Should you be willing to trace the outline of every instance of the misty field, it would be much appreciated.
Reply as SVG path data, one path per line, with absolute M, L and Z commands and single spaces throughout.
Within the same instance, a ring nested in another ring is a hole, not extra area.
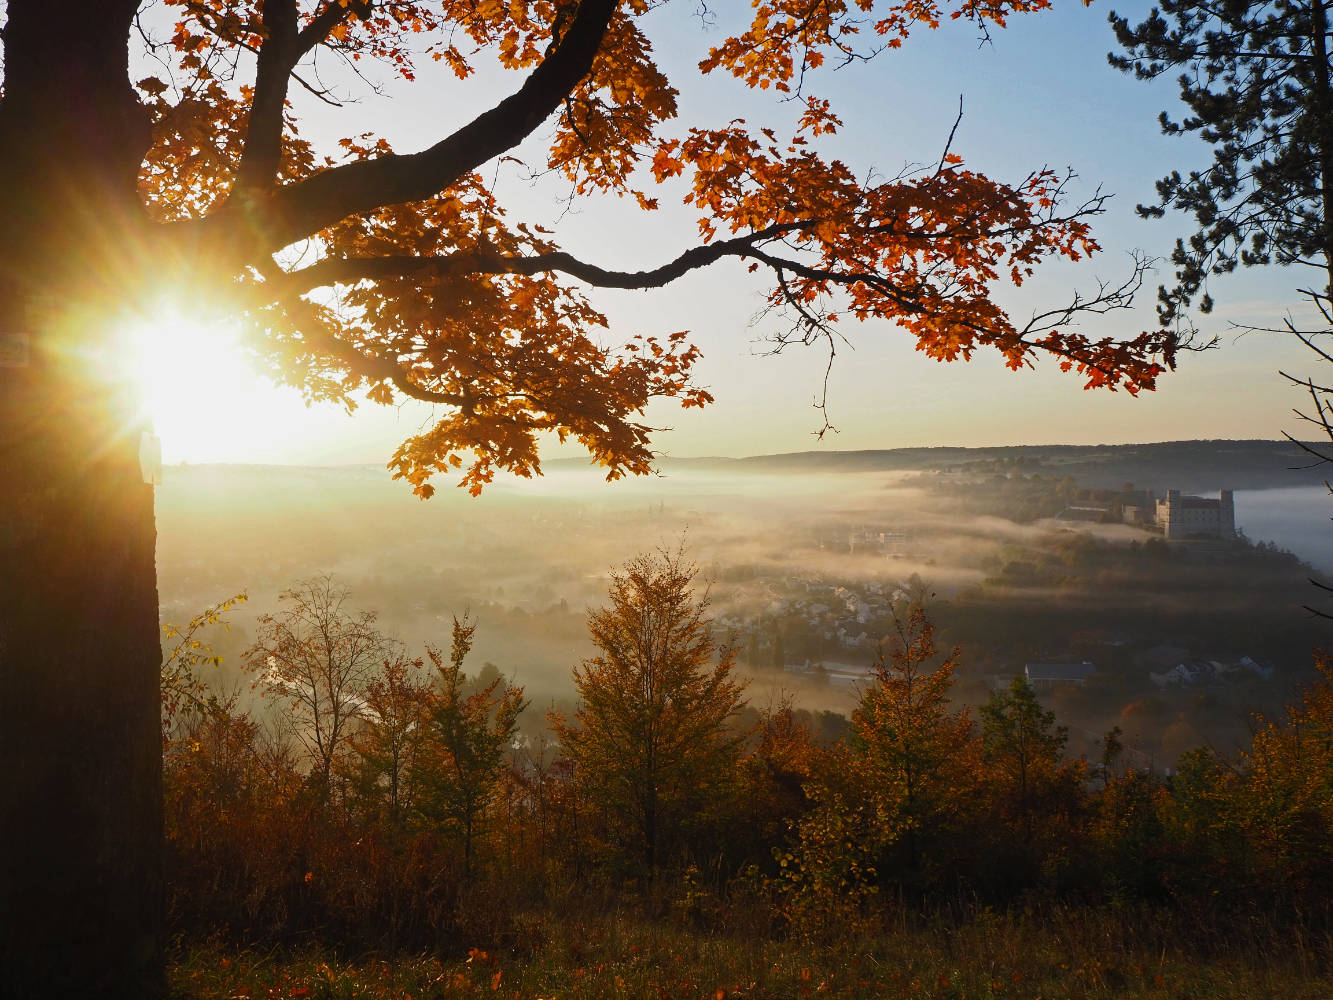
M 243 708 L 263 711 L 239 662 L 259 616 L 274 610 L 278 593 L 305 577 L 330 573 L 349 589 L 355 606 L 375 612 L 380 628 L 413 648 L 447 642 L 451 617 L 467 613 L 477 625 L 472 658 L 524 686 L 535 707 L 519 723 L 531 738 L 540 735 L 544 708 L 571 703 L 570 669 L 593 652 L 583 619 L 604 596 L 609 570 L 637 552 L 684 544 L 701 568 L 719 641 L 735 644 L 755 708 L 791 699 L 801 708 L 847 714 L 904 601 L 924 599 L 940 632 L 940 645 L 961 647 L 958 698 L 976 706 L 1029 661 L 1092 660 L 1100 673 L 1088 691 L 1067 693 L 1058 709 L 1077 752 L 1090 752 L 1101 733 L 1118 724 L 1135 750 L 1169 768 L 1183 750 L 1204 743 L 1229 751 L 1245 745 L 1250 711 L 1276 712 L 1311 672 L 1310 650 L 1323 641 L 1321 629 L 1298 609 L 1314 597 L 1300 560 L 1250 549 L 1159 558 L 1143 545 L 1153 536 L 1125 525 L 1059 525 L 1048 517 L 1064 504 L 1063 466 L 1039 470 L 1020 498 L 990 477 L 950 475 L 943 491 L 919 459 L 911 469 L 824 471 L 820 462 L 783 471 L 747 462 L 670 466 L 662 478 L 606 485 L 594 471 L 558 466 L 533 483 L 497 483 L 479 500 L 445 490 L 424 505 L 371 468 L 185 467 L 172 471 L 159 496 L 159 570 L 163 620 L 180 624 L 220 599 L 245 591 L 250 599 L 210 641 L 225 662 L 209 676 L 215 689 L 236 693 Z M 1195 691 L 1156 689 L 1148 679 L 1158 648 L 1178 657 L 1263 659 L 1279 669 L 1271 682 Z M 1160 469 L 1135 467 L 1128 448 L 1072 468 L 1109 478 Z M 1226 452 L 1205 469 L 1196 458 L 1187 475 L 1267 482 L 1248 466 L 1230 471 Z

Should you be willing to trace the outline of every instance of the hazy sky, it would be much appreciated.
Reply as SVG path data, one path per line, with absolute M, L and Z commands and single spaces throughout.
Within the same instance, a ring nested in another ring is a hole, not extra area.
M 938 364 L 916 353 L 911 340 L 888 324 L 847 325 L 855 349 L 842 349 L 830 383 L 830 417 L 841 432 L 817 444 L 811 434 L 821 423 L 810 403 L 818 391 L 825 358 L 813 349 L 761 357 L 771 325 L 752 322 L 763 287 L 733 262 L 653 292 L 593 294 L 613 321 L 609 341 L 688 328 L 706 355 L 697 372 L 718 402 L 700 413 L 667 406 L 649 412 L 650 421 L 675 427 L 655 440 L 660 449 L 676 456 L 753 454 L 824 448 L 1122 442 L 1205 437 L 1274 437 L 1295 426 L 1289 412 L 1300 396 L 1276 371 L 1319 374 L 1306 350 L 1279 337 L 1252 334 L 1237 341 L 1229 323 L 1275 324 L 1302 304 L 1294 289 L 1309 278 L 1277 269 L 1237 275 L 1214 284 L 1217 312 L 1197 319 L 1203 331 L 1224 337 L 1220 350 L 1185 357 L 1154 394 L 1084 392 L 1080 380 L 1049 365 L 1014 374 L 988 353 L 967 364 Z M 1074 198 L 1100 188 L 1116 195 L 1094 229 L 1105 250 L 1089 264 L 1051 266 L 1010 302 L 1016 317 L 1067 298 L 1072 287 L 1094 288 L 1096 277 L 1122 278 L 1135 247 L 1162 258 L 1191 221 L 1178 215 L 1150 223 L 1136 218 L 1134 204 L 1153 200 L 1153 181 L 1171 169 L 1204 164 L 1208 153 L 1199 143 L 1159 135 L 1156 113 L 1177 107 L 1173 82 L 1146 85 L 1109 68 L 1105 57 L 1114 40 L 1105 19 L 1110 10 L 1141 18 L 1149 6 L 1059 1 L 1056 11 L 1015 18 L 982 47 L 973 28 L 956 22 L 912 36 L 902 49 L 819 78 L 815 90 L 832 98 L 846 128 L 824 147 L 863 175 L 870 167 L 891 176 L 905 164 L 937 161 L 963 96 L 965 113 L 953 146 L 971 168 L 1014 183 L 1042 166 L 1077 170 Z M 321 463 L 384 461 L 400 439 L 428 419 L 427 407 L 363 408 L 352 418 L 335 409 L 307 409 L 291 394 L 221 371 L 217 382 L 177 387 L 193 415 L 172 425 L 170 404 L 158 418 L 167 460 Z M 596 262 L 624 267 L 655 266 L 693 243 L 695 215 L 668 192 L 661 211 L 647 218 L 623 201 L 579 206 L 567 213 L 558 183 L 530 181 L 518 167 L 496 172 L 497 194 L 516 219 L 553 225 L 566 248 Z M 370 129 L 385 135 L 403 152 L 422 147 L 515 85 L 516 77 L 493 71 L 463 86 L 435 65 L 423 65 L 416 85 L 395 83 L 340 112 L 319 109 L 304 134 L 324 141 Z M 795 109 L 726 79 L 700 79 L 694 65 L 726 25 L 701 26 L 691 0 L 682 0 L 652 14 L 648 23 L 660 63 L 681 91 L 682 125 L 721 125 L 733 117 L 788 130 Z M 1142 293 L 1140 309 L 1087 330 L 1130 335 L 1156 326 L 1151 287 Z M 517 153 L 539 163 L 540 140 Z M 237 399 L 251 419 L 235 420 Z

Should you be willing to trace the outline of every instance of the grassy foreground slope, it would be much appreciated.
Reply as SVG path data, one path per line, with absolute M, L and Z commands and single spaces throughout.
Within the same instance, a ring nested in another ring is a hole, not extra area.
M 703 929 L 687 920 L 649 921 L 623 912 L 567 921 L 554 914 L 530 920 L 510 946 L 492 951 L 475 948 L 455 958 L 413 957 L 338 959 L 319 954 L 233 953 L 204 946 L 179 954 L 172 975 L 176 996 L 201 1000 L 254 1000 L 283 997 L 342 998 L 460 998 L 606 1000 L 688 998 L 704 1000 L 783 1000 L 801 998 L 938 998 L 942 1000 L 1096 998 L 1128 1000 L 1220 1000 L 1280 997 L 1292 1000 L 1326 1000 L 1333 992 L 1329 937 L 1251 917 L 1169 914 L 1161 910 L 1048 908 L 1039 913 L 1002 915 L 985 910 L 961 922 L 904 919 L 890 927 L 848 929 L 813 941 L 796 934 L 775 938 L 732 918 L 725 929 Z

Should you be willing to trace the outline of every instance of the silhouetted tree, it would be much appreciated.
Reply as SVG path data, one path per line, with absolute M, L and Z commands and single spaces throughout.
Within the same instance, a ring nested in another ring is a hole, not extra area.
M 1055 714 L 1041 706 L 1032 687 L 1023 676 L 1017 676 L 1006 691 L 993 693 L 979 709 L 984 757 L 1000 784 L 1002 808 L 1012 816 L 1025 842 L 1033 840 L 1035 822 L 1059 770 L 1067 738 L 1067 729 L 1055 725 Z

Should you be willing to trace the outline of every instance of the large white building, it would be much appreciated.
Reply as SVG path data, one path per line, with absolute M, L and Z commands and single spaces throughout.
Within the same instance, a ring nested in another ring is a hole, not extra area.
M 1220 490 L 1217 499 L 1182 494 L 1179 490 L 1168 490 L 1165 499 L 1156 500 L 1156 522 L 1168 539 L 1180 539 L 1201 537 L 1226 539 L 1235 538 L 1234 502 L 1232 490 Z

